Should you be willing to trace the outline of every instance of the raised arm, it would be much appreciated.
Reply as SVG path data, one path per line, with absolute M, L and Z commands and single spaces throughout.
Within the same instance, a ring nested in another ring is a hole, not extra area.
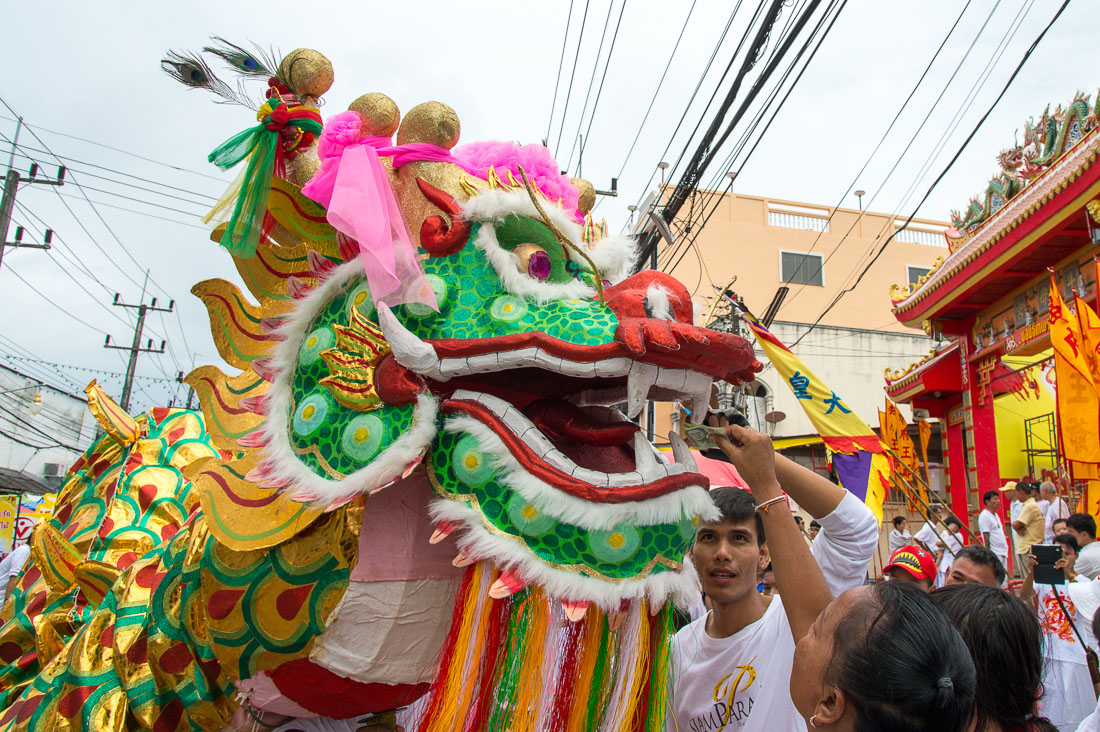
M 822 572 L 801 535 L 783 496 L 784 490 L 816 517 L 830 513 L 844 496 L 844 491 L 818 475 L 776 455 L 769 436 L 735 425 L 725 427 L 728 439 L 718 437 L 714 440 L 732 462 L 749 486 L 762 519 L 779 593 L 795 639 L 802 638 L 832 597 Z

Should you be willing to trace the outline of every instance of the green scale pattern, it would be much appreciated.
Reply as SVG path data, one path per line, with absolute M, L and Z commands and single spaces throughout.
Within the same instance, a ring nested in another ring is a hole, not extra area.
M 474 245 L 479 224 L 475 224 L 470 240 L 462 250 L 448 257 L 434 257 L 424 262 L 425 270 L 433 284 L 440 306 L 439 314 L 419 306 L 405 306 L 395 311 L 409 330 L 422 339 L 480 339 L 540 331 L 566 343 L 594 346 L 612 342 L 619 322 L 611 309 L 594 299 L 555 301 L 540 305 L 507 292 L 481 250 Z M 445 297 L 438 297 L 442 288 Z
M 525 500 L 522 496 L 497 482 L 491 458 L 472 435 L 449 432 L 439 434 L 433 456 L 437 494 L 444 498 L 463 500 L 461 496 L 474 496 L 478 505 L 469 500 L 463 501 L 479 511 L 492 528 L 515 538 L 540 559 L 552 565 L 576 566 L 582 574 L 620 580 L 637 578 L 658 554 L 679 564 L 695 535 L 697 523 L 695 517 L 682 516 L 679 522 L 646 526 L 622 525 L 608 531 L 587 530 L 555 519 Z M 672 570 L 659 562 L 651 569 L 654 574 Z M 601 508 L 593 503 L 593 513 Z
M 314 321 L 301 347 L 293 378 L 289 422 L 289 438 L 299 454 L 299 459 L 319 476 L 339 479 L 366 466 L 372 458 L 391 444 L 412 426 L 415 405 L 388 406 L 366 413 L 347 408 L 337 402 L 320 380 L 331 374 L 319 352 L 335 345 L 334 324 L 348 325 L 350 321 L 350 308 L 357 307 L 362 315 L 373 316 L 373 306 L 366 284 L 357 279 L 351 281 L 324 306 Z M 314 445 L 336 475 L 328 472 L 314 453 L 303 451 Z

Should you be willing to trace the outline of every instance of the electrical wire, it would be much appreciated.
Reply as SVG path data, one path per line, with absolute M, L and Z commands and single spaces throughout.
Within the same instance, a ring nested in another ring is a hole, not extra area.
M 583 158 L 583 138 L 581 137 L 580 130 L 584 123 L 584 117 L 588 109 L 588 104 L 599 67 L 599 63 L 611 15 L 614 8 L 614 0 L 609 3 L 608 13 L 595 60 L 593 64 L 592 72 L 581 113 L 578 119 L 577 130 L 571 142 L 570 153 L 565 169 L 570 171 L 575 147 L 581 147 L 581 154 Z M 591 121 L 595 113 L 614 49 L 626 4 L 626 0 L 622 0 L 608 55 L 605 61 L 603 74 L 590 118 L 589 129 L 591 128 Z
M 190 188 L 174 186 L 158 181 L 122 171 L 103 165 L 84 161 L 68 156 L 58 155 L 57 157 L 64 161 L 108 171 L 124 177 L 131 178 L 146 183 L 185 193 L 189 193 L 216 202 L 218 197 L 202 193 Z M 48 151 L 20 144 L 19 149 L 29 153 L 50 154 Z M 112 179 L 66 165 L 66 170 L 72 170 L 79 173 L 108 180 Z M 29 159 L 35 159 L 28 155 L 21 155 Z M 120 181 L 112 181 L 127 185 L 131 185 Z
M 587 23 L 587 18 L 591 0 L 586 0 L 584 13 L 582 18 L 573 65 L 563 107 L 562 116 L 557 137 L 555 144 L 555 160 L 558 156 L 558 149 L 560 145 L 572 90 L 585 28 Z
M 544 146 L 548 144 L 554 116 L 560 84 L 562 71 L 564 66 L 564 60 L 569 32 L 571 24 L 574 0 L 570 0 L 567 16 L 567 22 L 563 36 L 562 47 L 559 62 L 559 67 L 555 79 L 555 84 L 546 134 L 544 140 Z
M 824 25 L 832 12 L 832 18 L 792 83 L 788 87 L 786 92 L 757 138 L 756 142 L 742 161 L 741 168 L 746 164 L 803 76 L 846 6 L 848 0 L 834 1 L 822 16 L 817 25 L 807 38 L 775 87 L 768 100 L 761 109 L 727 159 L 721 169 L 729 169 L 736 157 L 755 131 L 789 76 Z M 665 271 L 672 272 L 680 263 L 690 247 L 694 247 L 699 234 L 705 227 L 723 199 L 732 188 L 734 178 L 730 177 L 725 190 L 719 194 L 716 190 L 702 194 L 707 197 L 700 203 L 703 211 L 712 200 L 713 204 L 698 226 L 689 225 L 691 230 L 683 239 L 686 243 L 683 251 L 676 263 L 670 269 L 666 266 Z M 671 255 L 666 262 L 671 261 Z
M 957 151 L 926 191 L 921 200 L 901 228 L 905 229 L 935 188 L 950 170 L 1007 92 L 1048 31 L 1062 14 L 1071 0 L 1064 0 L 1052 18 L 1038 35 L 1026 51 L 999 94 L 979 120 Z M 795 346 L 818 325 L 825 316 L 846 294 L 854 289 L 896 236 L 896 229 L 882 245 L 872 259 L 863 269 L 852 285 L 840 292 L 818 317 L 805 333 L 801 335 L 795 343 Z
M 210 174 L 178 166 L 135 153 L 129 150 L 115 147 L 97 141 L 53 130 L 37 125 L 32 125 L 23 120 L 22 125 L 27 128 L 34 129 L 51 134 L 76 140 L 136 158 L 148 162 L 175 170 L 195 175 L 224 183 L 223 179 Z M 13 122 L 18 121 L 12 117 L 0 117 L 2 119 Z M 14 114 L 16 114 L 12 108 L 5 103 L 6 107 Z
M 667 75 L 684 35 L 689 22 L 692 16 L 698 0 L 693 0 L 669 57 L 660 79 L 641 122 L 624 159 L 616 178 L 621 178 L 628 162 L 635 148 L 666 79 Z M 597 202 L 597 207 L 603 199 Z

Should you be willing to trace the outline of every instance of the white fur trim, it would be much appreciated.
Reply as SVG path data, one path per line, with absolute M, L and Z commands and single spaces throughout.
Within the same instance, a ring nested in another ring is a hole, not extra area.
M 670 292 L 663 285 L 653 284 L 647 289 L 645 297 L 648 310 L 651 317 L 655 319 L 660 319 L 668 321 L 674 320 L 670 299 Z
M 614 236 L 601 239 L 588 249 L 588 253 L 591 258 L 604 277 L 613 285 L 617 284 L 630 275 L 637 256 L 637 242 L 633 237 L 621 236 Z
M 418 395 L 415 410 L 415 425 L 373 459 L 370 464 L 338 481 L 317 475 L 298 458 L 290 443 L 288 432 L 292 378 L 300 347 L 317 315 L 348 282 L 362 273 L 362 265 L 357 258 L 334 270 L 320 285 L 299 302 L 279 329 L 279 335 L 284 338 L 273 350 L 272 363 L 276 375 L 271 387 L 267 392 L 267 417 L 260 428 L 269 442 L 263 450 L 264 461 L 272 467 L 271 478 L 289 482 L 288 493 L 315 496 L 319 504 L 330 504 L 342 499 L 375 490 L 399 478 L 406 467 L 415 460 L 429 447 L 437 432 L 435 421 L 438 410 L 437 400 L 427 392 Z
M 647 598 L 652 606 L 659 607 L 671 594 L 678 607 L 687 608 L 697 597 L 701 586 L 696 572 L 688 557 L 684 557 L 681 570 L 653 573 L 641 579 L 605 580 L 551 567 L 536 556 L 517 539 L 495 535 L 486 528 L 482 514 L 465 503 L 437 497 L 432 503 L 430 509 L 433 520 L 462 523 L 464 530 L 457 540 L 460 550 L 468 556 L 490 560 L 501 569 L 512 569 L 527 581 L 538 585 L 552 598 L 591 602 L 606 612 L 619 612 L 621 601 Z
M 608 530 L 622 524 L 645 526 L 666 523 L 684 516 L 699 516 L 706 521 L 714 521 L 721 517 L 707 490 L 701 486 L 693 486 L 652 499 L 620 503 L 597 504 L 573 496 L 531 475 L 510 452 L 502 440 L 486 425 L 468 416 L 454 416 L 445 421 L 444 429 L 449 432 L 471 434 L 482 449 L 489 454 L 499 470 L 497 477 L 500 483 L 520 494 L 526 500 L 557 519 L 588 530 Z

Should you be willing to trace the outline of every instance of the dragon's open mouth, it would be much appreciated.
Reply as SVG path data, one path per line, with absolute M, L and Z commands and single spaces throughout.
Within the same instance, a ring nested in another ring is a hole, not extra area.
M 439 363 L 452 374 L 446 381 L 430 380 L 430 391 L 444 398 L 442 408 L 445 413 L 466 415 L 485 425 L 504 443 L 511 455 L 531 473 L 569 492 L 590 497 L 595 490 L 607 502 L 643 500 L 695 485 L 706 485 L 685 443 L 675 434 L 671 437 L 675 462 L 667 464 L 656 454 L 637 425 L 612 405 L 626 403 L 628 413 L 636 416 L 647 398 L 664 401 L 681 400 L 704 404 L 711 378 L 693 371 L 658 367 L 622 356 L 589 363 L 565 360 L 534 348 L 535 355 L 518 351 L 498 353 L 499 359 L 517 366 L 489 373 L 476 373 L 468 365 L 463 374 L 448 358 Z M 592 373 L 586 378 L 576 372 Z

